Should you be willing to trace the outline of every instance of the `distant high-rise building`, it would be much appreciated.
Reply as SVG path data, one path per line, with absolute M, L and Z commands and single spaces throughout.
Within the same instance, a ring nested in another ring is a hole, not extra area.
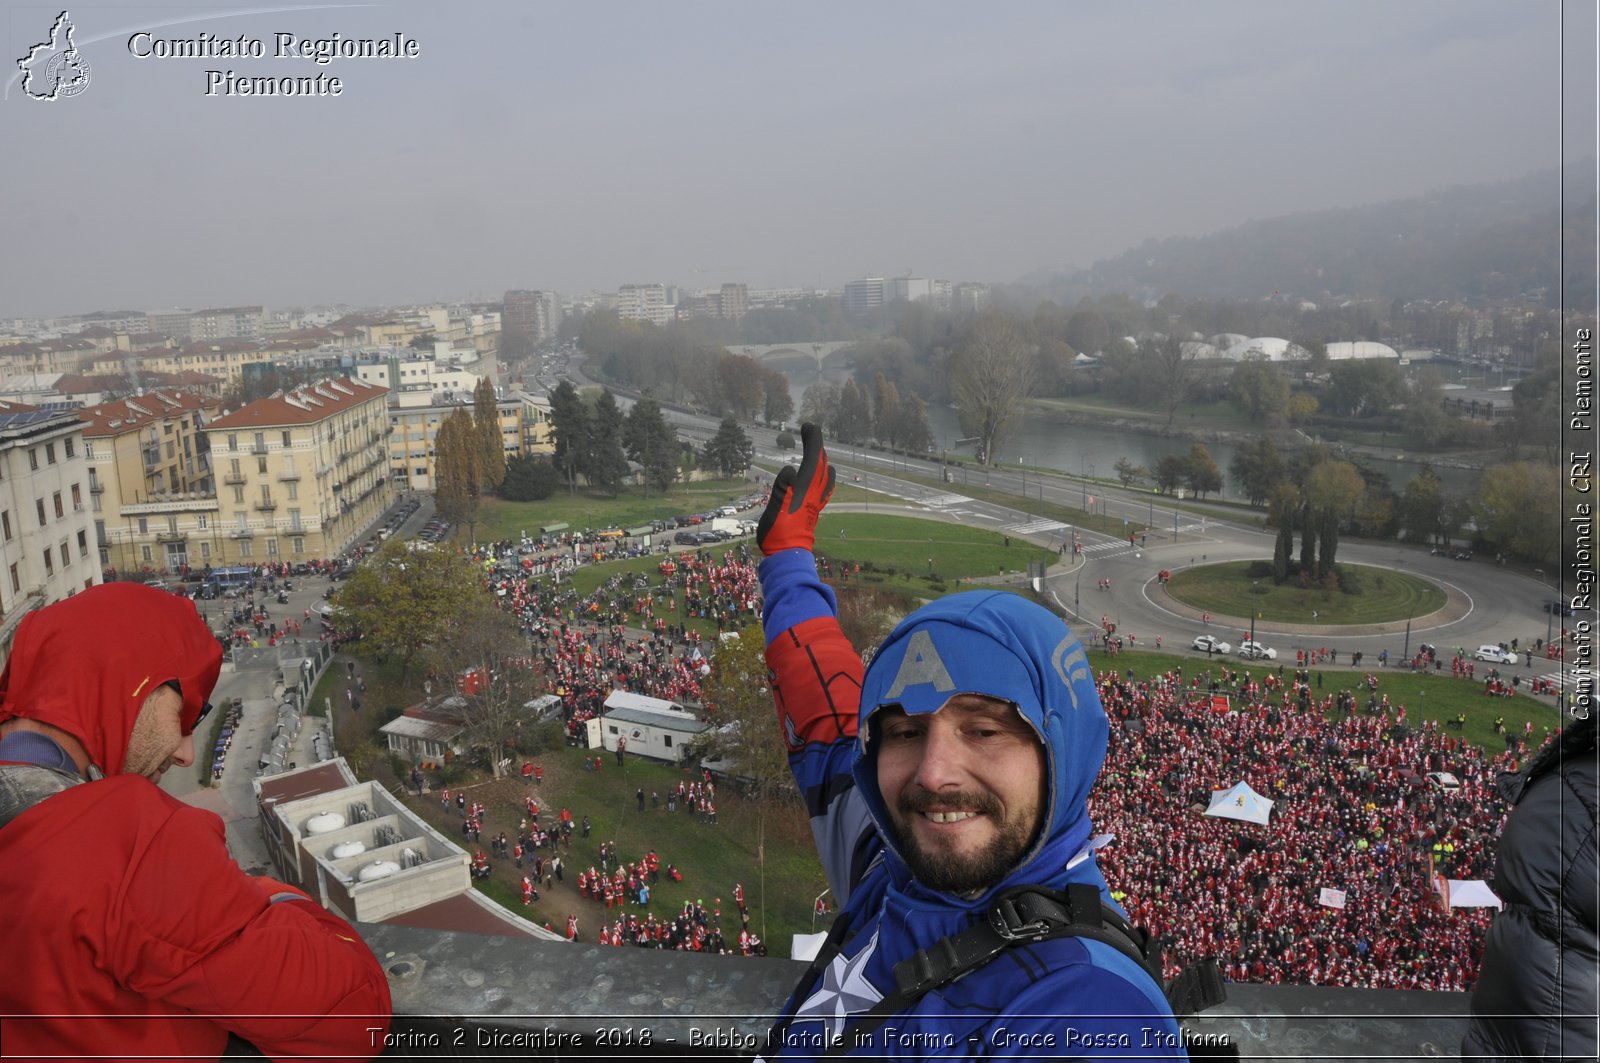
M 748 311 L 750 302 L 748 286 L 742 283 L 723 283 L 720 289 L 718 311 L 720 317 L 728 319 L 739 319 Z
M 552 291 L 530 290 L 507 290 L 503 302 L 503 324 L 521 332 L 530 337 L 534 343 L 542 343 L 554 337 L 560 325 L 562 317 L 561 303 L 558 294 Z
M 889 285 L 888 301 L 902 301 L 925 302 L 930 300 L 932 293 L 932 282 L 925 278 L 916 277 L 909 275 L 893 278 Z
M 662 325 L 672 318 L 674 311 L 668 302 L 665 285 L 658 284 L 624 285 L 618 289 L 616 305 L 618 316 L 625 320 L 640 320 Z
M 870 277 L 849 282 L 844 286 L 843 299 L 843 309 L 848 314 L 863 314 L 881 308 L 886 302 L 885 280 L 880 277 Z
M 987 308 L 989 304 L 990 292 L 989 285 L 969 282 L 955 285 L 952 291 L 952 308 L 957 311 L 980 311 Z

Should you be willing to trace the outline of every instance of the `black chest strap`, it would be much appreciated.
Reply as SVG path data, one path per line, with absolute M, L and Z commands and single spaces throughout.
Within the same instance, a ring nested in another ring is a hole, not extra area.
M 841 1036 L 831 1042 L 823 1058 L 842 1056 L 894 1015 L 902 1013 L 924 995 L 984 965 L 1008 948 L 1066 936 L 1085 937 L 1113 947 L 1143 968 L 1163 990 L 1175 1015 L 1181 1019 L 1225 1001 L 1225 987 L 1215 960 L 1207 960 L 1185 970 L 1168 984 L 1161 976 L 1160 948 L 1146 930 L 1134 927 L 1112 907 L 1103 904 L 1097 887 L 1074 883 L 1062 891 L 1030 886 L 1015 887 L 997 896 L 985 918 L 963 932 L 941 939 L 894 966 L 897 988 L 866 1011 L 852 1017 Z M 842 948 L 844 934 L 832 933 L 814 962 L 806 982 L 814 985 L 816 976 Z M 1237 1051 L 1229 1045 L 1216 1054 L 1237 1058 Z

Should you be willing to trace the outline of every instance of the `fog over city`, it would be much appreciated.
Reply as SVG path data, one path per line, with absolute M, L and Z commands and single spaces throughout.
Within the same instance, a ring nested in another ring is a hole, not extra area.
M 24 93 L 18 61 L 49 36 L 61 8 L 10 4 L 4 26 L 6 195 L 0 238 L 12 250 L 0 272 L 0 316 L 38 316 L 106 309 L 497 299 L 506 288 L 612 289 L 623 283 L 834 287 L 863 274 L 1006 282 L 1039 270 L 1086 266 L 1151 238 L 1204 234 L 1254 218 L 1413 196 L 1446 186 L 1508 180 L 1595 152 L 1595 5 L 1583 2 L 1474 0 L 1102 4 L 1009 0 L 980 8 L 944 0 L 805 4 L 706 2 L 533 3 L 270 6 L 125 4 L 68 9 L 88 81 L 76 95 L 41 102 Z M 314 42 L 337 35 L 397 46 L 402 57 L 279 57 L 280 34 Z M 240 82 L 292 79 L 311 95 L 245 97 Z M 217 54 L 216 41 L 260 42 L 261 56 Z M 172 55 L 200 40 L 211 55 Z

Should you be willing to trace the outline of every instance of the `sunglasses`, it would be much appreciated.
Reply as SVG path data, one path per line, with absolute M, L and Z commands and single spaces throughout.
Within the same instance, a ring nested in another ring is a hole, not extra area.
M 185 730 L 185 734 L 192 734 L 212 711 L 213 706 L 211 702 L 205 700 L 202 704 L 198 714 L 191 725 Z M 170 688 L 182 698 L 183 694 L 180 682 L 176 679 L 167 681 L 163 685 Z

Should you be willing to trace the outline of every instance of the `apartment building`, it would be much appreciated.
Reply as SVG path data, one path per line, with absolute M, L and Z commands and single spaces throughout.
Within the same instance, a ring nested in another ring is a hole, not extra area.
M 100 567 L 90 540 L 91 518 L 87 504 L 89 480 L 82 426 L 72 412 L 53 412 L 21 404 L 0 402 L 0 654 L 8 654 L 17 625 L 28 612 L 52 603 L 100 581 Z
M 554 339 L 562 319 L 562 310 L 559 296 L 554 291 L 526 290 L 507 290 L 504 295 L 502 317 L 504 326 L 515 329 L 530 337 L 533 343 L 538 344 Z
M 674 307 L 668 302 L 665 285 L 658 284 L 626 285 L 618 288 L 615 307 L 618 316 L 625 320 L 638 320 L 663 325 L 673 318 Z
M 87 485 L 99 566 L 122 574 L 172 572 L 218 562 L 223 554 L 215 536 L 218 509 L 204 429 L 207 420 L 221 410 L 221 399 L 185 391 L 159 389 L 141 395 L 95 403 L 76 412 L 82 433 Z
M 381 516 L 395 496 L 389 473 L 387 389 L 354 378 L 327 379 L 249 404 L 214 420 L 206 427 L 217 481 L 218 525 L 229 563 L 289 562 L 336 555 L 350 546 Z
M 192 339 L 202 341 L 236 338 L 256 338 L 262 334 L 264 307 L 257 305 L 197 310 L 189 315 L 189 335 Z
M 397 486 L 414 490 L 432 490 L 435 485 L 435 437 L 442 422 L 458 409 L 465 408 L 472 414 L 474 408 L 469 394 L 465 402 L 444 402 L 407 406 L 395 401 L 389 408 L 391 474 Z M 524 454 L 553 453 L 554 446 L 550 431 L 550 408 L 546 397 L 518 393 L 496 401 L 504 450 L 508 458 Z

